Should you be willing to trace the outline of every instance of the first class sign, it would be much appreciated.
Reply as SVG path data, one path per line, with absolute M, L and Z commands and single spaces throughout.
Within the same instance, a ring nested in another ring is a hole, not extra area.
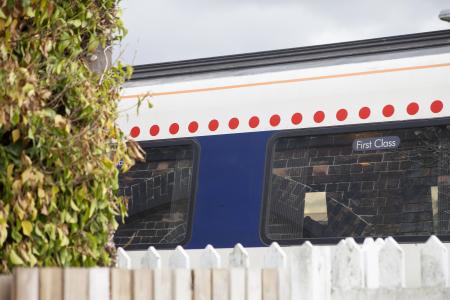
M 357 139 L 353 141 L 353 151 L 372 151 L 388 149 L 394 149 L 400 147 L 400 137 L 396 136 L 384 136 L 386 137 L 365 138 L 361 139 Z

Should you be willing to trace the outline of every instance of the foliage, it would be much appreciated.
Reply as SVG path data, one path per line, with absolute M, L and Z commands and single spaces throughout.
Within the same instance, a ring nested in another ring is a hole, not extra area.
M 123 161 L 123 168 L 128 168 L 139 154 L 136 144 L 129 144 L 115 124 L 120 86 L 132 70 L 125 71 L 121 65 L 107 69 L 100 75 L 89 69 L 89 60 L 98 48 L 104 48 L 121 39 L 125 31 L 120 19 L 117 0 L 0 0 L 0 273 L 8 271 L 14 266 L 81 266 L 110 265 L 114 251 L 111 241 L 111 234 L 117 226 L 116 218 L 125 214 L 125 201 L 114 193 L 118 188 L 118 171 L 116 165 Z

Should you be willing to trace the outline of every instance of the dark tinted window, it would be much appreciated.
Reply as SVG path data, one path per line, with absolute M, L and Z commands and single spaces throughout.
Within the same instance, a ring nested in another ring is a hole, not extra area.
M 188 238 L 193 197 L 194 159 L 195 151 L 194 145 L 180 145 L 180 146 L 145 148 L 146 156 L 145 162 L 137 162 L 128 172 L 121 174 L 119 179 L 120 193 L 128 198 L 128 216 L 124 224 L 120 225 L 115 235 L 114 240 L 117 246 L 125 247 L 127 249 L 144 249 L 150 245 L 159 246 L 171 246 L 185 243 Z
M 300 239 L 376 236 L 411 236 L 437 234 L 445 235 L 450 233 L 450 131 L 447 126 L 435 127 L 310 136 L 286 137 L 277 139 L 273 144 L 268 192 L 266 196 L 262 227 L 263 235 L 267 240 L 286 241 Z

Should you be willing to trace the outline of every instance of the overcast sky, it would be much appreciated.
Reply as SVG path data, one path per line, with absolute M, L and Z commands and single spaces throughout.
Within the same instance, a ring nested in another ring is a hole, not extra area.
M 450 24 L 439 20 L 438 15 L 442 9 L 450 8 L 450 0 L 263 0 L 122 0 L 123 18 L 129 33 L 120 46 L 120 51 L 116 48 L 115 54 L 120 53 L 121 60 L 134 65 L 163 62 L 224 55 L 296 47 L 411 33 L 445 29 L 450 29 Z

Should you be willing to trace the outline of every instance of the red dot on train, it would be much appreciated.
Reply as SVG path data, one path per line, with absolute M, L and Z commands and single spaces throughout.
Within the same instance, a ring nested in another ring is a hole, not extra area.
M 443 102 L 440 100 L 437 100 L 433 101 L 430 107 L 431 111 L 434 113 L 438 113 L 442 111 L 443 109 Z
M 169 128 L 169 132 L 173 135 L 177 133 L 178 133 L 179 129 L 179 127 L 178 123 L 172 123 Z
M 348 114 L 347 110 L 345 109 L 341 109 L 337 111 L 336 115 L 336 119 L 339 121 L 343 121 L 347 118 Z
M 278 126 L 281 120 L 280 116 L 276 114 L 272 115 L 269 121 L 271 126 L 276 127 L 274 126 Z
M 408 104 L 407 108 L 407 112 L 409 115 L 413 115 L 417 114 L 417 113 L 419 110 L 419 105 L 415 102 L 411 102 L 413 103 Z
M 317 123 L 322 123 L 320 122 L 324 121 L 325 117 L 325 113 L 322 111 L 317 111 L 314 115 L 314 121 Z
M 130 130 L 130 133 L 131 137 L 135 138 L 139 136 L 140 132 L 140 128 L 136 126 L 134 127 Z
M 258 117 L 256 116 L 254 116 L 250 118 L 249 121 L 249 126 L 252 128 L 256 128 L 259 124 L 260 121 Z
M 370 108 L 366 107 L 362 107 L 359 111 L 359 117 L 362 119 L 366 119 L 370 116 L 371 112 Z
M 151 136 L 155 136 L 158 135 L 158 134 L 160 130 L 159 126 L 157 125 L 152 125 L 150 128 L 150 134 Z
M 208 125 L 208 127 L 210 131 L 214 131 L 218 129 L 219 126 L 219 122 L 215 119 L 214 119 L 210 121 Z
M 301 113 L 297 113 L 299 112 L 295 113 L 294 113 L 291 118 L 291 122 L 295 125 L 297 125 L 301 123 L 303 118 Z
M 230 129 L 235 129 L 239 126 L 239 122 L 238 118 L 232 118 L 229 120 L 229 124 L 228 124 Z
M 194 121 L 192 121 L 188 126 L 188 128 L 189 132 L 194 133 L 198 130 L 199 124 L 198 126 L 198 122 Z
M 392 105 L 387 105 L 383 108 L 382 112 L 385 117 L 390 117 L 394 114 L 395 110 L 394 106 Z

